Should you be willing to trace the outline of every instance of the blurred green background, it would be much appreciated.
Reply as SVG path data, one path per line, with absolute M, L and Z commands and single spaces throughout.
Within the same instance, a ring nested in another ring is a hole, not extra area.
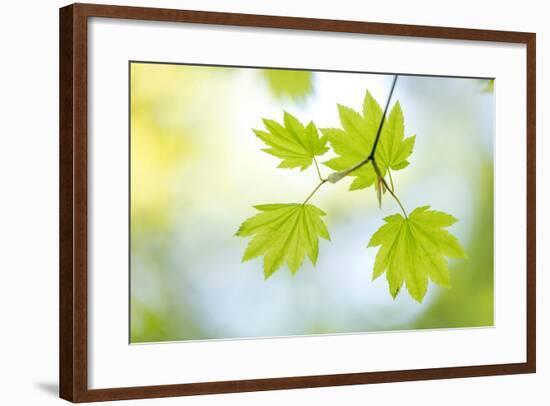
M 326 219 L 332 242 L 321 240 L 319 260 L 315 269 L 306 261 L 295 277 L 284 267 L 265 282 L 261 258 L 241 264 L 241 258 L 248 240 L 233 236 L 242 221 L 255 213 L 253 204 L 301 202 L 317 183 L 317 175 L 312 167 L 305 171 L 276 169 L 279 160 L 259 150 L 264 147 L 250 129 L 262 127 L 262 117 L 281 121 L 285 109 L 304 122 L 312 120 L 320 127 L 339 127 L 336 102 L 360 110 L 366 88 L 384 105 L 393 77 L 388 75 L 131 63 L 131 213 L 130 326 L 132 343 L 209 339 L 385 331 L 401 329 L 476 327 L 493 325 L 493 163 L 494 101 L 491 82 L 476 79 L 400 76 L 392 101 L 399 100 L 404 111 L 406 136 L 417 134 L 416 144 L 409 167 L 393 174 L 399 196 L 408 210 L 426 204 L 454 215 L 460 221 L 450 228 L 468 252 L 469 260 L 451 261 L 452 288 L 447 290 L 431 284 L 422 305 L 417 303 L 404 291 L 393 301 L 384 277 L 370 281 L 376 250 L 365 246 L 386 215 L 400 211 L 391 199 L 386 198 L 380 211 L 373 188 L 348 193 L 349 179 L 322 188 L 310 202 L 328 213 Z M 329 160 L 331 151 L 319 160 Z M 323 166 L 324 176 L 331 172 Z

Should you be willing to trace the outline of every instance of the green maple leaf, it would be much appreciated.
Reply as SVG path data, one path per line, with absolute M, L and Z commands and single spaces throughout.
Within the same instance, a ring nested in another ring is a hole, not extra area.
M 427 290 L 429 280 L 443 287 L 450 287 L 450 275 L 445 257 L 454 258 L 466 258 L 466 254 L 457 239 L 445 229 L 455 223 L 457 219 L 444 212 L 429 210 L 430 206 L 423 206 L 416 209 L 406 218 L 399 214 L 389 216 L 384 219 L 386 223 L 373 235 L 368 245 L 370 247 L 381 246 L 376 256 L 373 272 L 373 281 L 385 272 L 391 294 L 395 299 L 404 282 L 410 295 L 418 302 L 422 302 Z
M 413 151 L 416 136 L 404 138 L 404 116 L 399 102 L 396 102 L 382 128 L 380 137 L 375 156 L 376 160 L 382 164 L 382 167 L 397 170 L 403 169 L 409 165 L 408 159 Z
M 308 204 L 264 204 L 253 207 L 261 212 L 244 221 L 235 235 L 245 237 L 253 236 L 248 245 L 242 259 L 243 262 L 260 256 L 264 256 L 264 275 L 266 279 L 286 263 L 292 274 L 296 273 L 302 264 L 306 254 L 314 266 L 318 257 L 318 243 L 319 237 L 330 240 L 329 234 L 325 224 L 321 218 L 325 213 L 314 205 Z
M 300 101 L 306 98 L 313 90 L 313 74 L 309 71 L 288 70 L 270 69 L 265 69 L 261 71 L 266 81 L 273 96 L 279 99 L 283 99 L 287 98 L 296 101 Z
M 284 112 L 284 126 L 273 120 L 262 119 L 267 131 L 259 130 L 253 130 L 257 137 L 270 147 L 263 149 L 263 151 L 283 160 L 278 167 L 281 168 L 293 168 L 300 167 L 302 171 L 309 167 L 312 164 L 314 156 L 319 156 L 328 151 L 327 142 L 327 137 L 320 137 L 315 125 L 312 121 L 306 126 L 288 112 Z
M 342 128 L 327 128 L 321 129 L 323 135 L 327 136 L 332 148 L 338 156 L 324 163 L 328 167 L 336 171 L 343 171 L 354 166 L 365 159 L 371 153 L 376 136 L 383 114 L 381 107 L 368 90 L 364 98 L 362 114 L 346 106 L 338 105 L 339 116 Z M 408 159 L 414 149 L 415 136 L 404 138 L 404 118 L 399 102 L 396 102 L 387 118 L 384 122 L 375 154 L 375 158 L 383 177 L 386 173 L 387 169 L 398 170 L 405 168 L 409 164 Z M 371 161 L 349 174 L 355 178 L 351 185 L 350 190 L 364 189 L 375 184 L 377 177 Z
M 493 79 L 485 81 L 485 84 L 482 91 L 484 93 L 494 93 L 494 84 L 495 80 Z

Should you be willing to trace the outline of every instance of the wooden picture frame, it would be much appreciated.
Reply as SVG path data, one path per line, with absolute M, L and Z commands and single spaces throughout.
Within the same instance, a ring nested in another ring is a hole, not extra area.
M 207 394 L 332 386 L 496 375 L 534 373 L 536 368 L 536 189 L 535 165 L 536 91 L 536 38 L 534 33 L 361 22 L 194 11 L 83 4 L 74 4 L 60 9 L 60 273 L 59 281 L 60 285 L 60 397 L 73 402 L 84 402 Z M 192 23 L 247 27 L 323 31 L 330 33 L 350 33 L 473 41 L 483 41 L 525 44 L 527 49 L 526 70 L 527 106 L 526 104 L 527 164 L 525 175 L 527 180 L 526 213 L 527 230 L 526 265 L 527 291 L 526 362 L 520 363 L 407 370 L 258 379 L 101 389 L 90 389 L 88 385 L 88 180 L 88 30 L 88 20 L 93 17 L 118 19 Z

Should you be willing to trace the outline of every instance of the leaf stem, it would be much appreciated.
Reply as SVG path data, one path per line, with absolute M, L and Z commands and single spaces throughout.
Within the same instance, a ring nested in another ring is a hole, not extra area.
M 401 209 L 405 217 L 406 220 L 408 217 L 407 213 L 398 197 L 390 187 L 385 179 L 382 175 L 378 166 L 375 160 L 373 158 L 373 166 L 377 175 L 388 191 L 391 195 L 396 201 Z
M 302 204 L 302 206 L 306 204 L 311 198 L 319 189 L 322 185 L 328 181 L 328 179 L 322 179 L 320 182 L 313 190 L 308 196 Z
M 322 177 L 318 163 L 314 155 L 313 157 L 313 161 L 315 165 L 316 170 L 320 181 L 326 180 Z
M 390 169 L 388 166 L 387 170 L 390 182 L 392 192 L 395 192 L 394 182 L 393 181 Z

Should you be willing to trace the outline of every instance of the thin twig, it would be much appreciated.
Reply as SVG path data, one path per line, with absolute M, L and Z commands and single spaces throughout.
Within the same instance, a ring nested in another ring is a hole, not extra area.
M 367 157 L 366 159 L 343 171 L 333 173 L 329 175 L 327 180 L 333 184 L 337 182 L 352 172 L 358 169 L 366 164 L 371 160 L 374 158 L 370 157 Z
M 323 184 L 327 182 L 327 179 L 323 179 L 314 189 L 308 196 L 302 204 L 303 205 L 305 205 L 310 199 L 317 191 Z

